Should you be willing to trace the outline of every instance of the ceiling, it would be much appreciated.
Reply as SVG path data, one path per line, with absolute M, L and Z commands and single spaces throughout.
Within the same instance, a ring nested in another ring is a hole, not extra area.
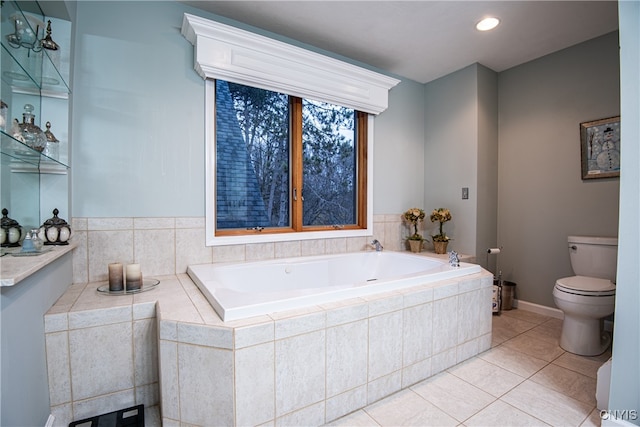
M 497 72 L 502 71 L 545 55 L 618 29 L 617 1 L 328 1 L 200 1 L 182 1 L 197 8 L 287 37 L 352 59 L 399 76 L 426 83 L 477 62 Z M 495 30 L 483 33 L 475 30 L 475 24 L 488 14 L 498 17 L 502 22 Z

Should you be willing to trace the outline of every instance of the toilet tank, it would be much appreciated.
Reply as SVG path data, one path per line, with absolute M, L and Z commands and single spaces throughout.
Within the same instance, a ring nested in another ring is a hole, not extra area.
M 568 236 L 568 244 L 569 248 L 571 265 L 573 270 L 576 275 L 599 278 L 608 279 L 615 283 L 616 278 L 617 260 L 617 251 L 618 239 L 614 237 L 576 236 Z

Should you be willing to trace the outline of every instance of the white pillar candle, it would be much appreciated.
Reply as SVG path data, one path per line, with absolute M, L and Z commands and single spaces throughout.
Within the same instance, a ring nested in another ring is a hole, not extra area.
M 141 273 L 140 264 L 128 264 L 126 267 L 126 274 L 127 280 L 140 280 L 141 276 Z
M 126 286 L 127 290 L 132 290 L 139 289 L 142 285 L 142 278 L 140 264 L 130 264 L 126 266 Z

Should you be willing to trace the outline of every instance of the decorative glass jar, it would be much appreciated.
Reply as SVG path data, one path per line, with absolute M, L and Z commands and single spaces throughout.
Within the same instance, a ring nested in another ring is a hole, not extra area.
M 46 145 L 47 139 L 44 132 L 35 123 L 35 117 L 33 113 L 34 106 L 30 104 L 24 104 L 23 123 L 19 124 L 19 129 L 21 138 L 24 143 L 33 149 L 39 152 L 43 151 Z
M 22 233 L 22 228 L 19 223 L 15 220 L 8 217 L 8 211 L 5 207 L 2 210 L 2 217 L 0 227 L 0 247 L 16 247 L 20 245 L 20 240 Z
M 59 156 L 59 141 L 51 131 L 51 124 L 48 120 L 46 123 L 46 131 L 44 132 L 46 139 L 46 144 L 43 153 L 44 154 L 49 157 L 58 160 Z
M 44 241 L 44 245 L 69 245 L 68 241 L 71 233 L 71 229 L 68 223 L 63 219 L 58 217 L 59 210 L 57 208 L 53 210 L 53 217 L 45 221 L 41 227 L 38 234 Z

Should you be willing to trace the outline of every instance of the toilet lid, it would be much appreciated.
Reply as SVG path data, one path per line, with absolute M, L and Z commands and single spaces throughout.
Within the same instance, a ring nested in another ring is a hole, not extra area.
M 572 293 L 576 293 L 586 295 L 599 295 L 603 296 L 608 295 L 615 295 L 616 285 L 607 279 L 596 278 L 581 276 L 573 276 L 559 279 L 556 283 L 559 290 Z

